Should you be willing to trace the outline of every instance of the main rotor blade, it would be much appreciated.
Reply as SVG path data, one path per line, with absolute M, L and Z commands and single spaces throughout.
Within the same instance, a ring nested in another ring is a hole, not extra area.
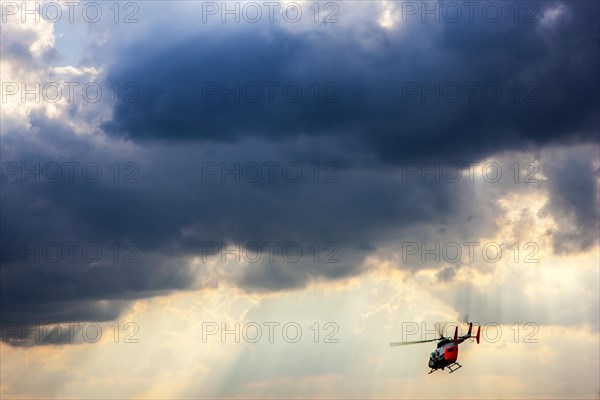
M 402 346 L 415 344 L 426 343 L 441 340 L 439 339 L 432 339 L 430 340 L 413 341 L 405 342 L 391 342 L 389 343 L 390 347 Z

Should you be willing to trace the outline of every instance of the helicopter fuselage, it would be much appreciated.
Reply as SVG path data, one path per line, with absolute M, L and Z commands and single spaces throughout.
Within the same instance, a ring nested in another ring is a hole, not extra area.
M 445 339 L 440 341 L 437 348 L 431 353 L 428 366 L 434 370 L 443 369 L 448 366 L 457 362 L 458 356 L 458 345 L 453 343 L 454 341 Z

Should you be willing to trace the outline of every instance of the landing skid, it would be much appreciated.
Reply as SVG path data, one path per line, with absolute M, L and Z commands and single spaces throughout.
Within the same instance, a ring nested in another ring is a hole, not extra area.
M 449 373 L 453 373 L 454 372 L 462 367 L 462 365 L 457 362 L 454 363 L 447 366 L 448 370 L 449 368 Z
M 453 373 L 454 372 L 462 367 L 462 365 L 457 362 L 450 364 L 445 367 L 443 367 L 440 369 L 444 370 L 444 368 L 448 368 L 449 369 L 449 373 Z M 439 368 L 431 368 L 430 372 L 427 374 L 430 374 L 434 372 Z

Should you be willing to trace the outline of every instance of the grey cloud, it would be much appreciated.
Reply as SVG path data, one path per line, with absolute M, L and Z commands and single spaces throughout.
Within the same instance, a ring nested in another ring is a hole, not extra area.
M 226 279 L 246 290 L 272 291 L 299 288 L 314 280 L 343 278 L 363 272 L 365 256 L 376 253 L 387 254 L 398 240 L 470 240 L 496 231 L 494 198 L 482 198 L 464 178 L 460 183 L 402 181 L 401 163 L 475 162 L 505 151 L 537 151 L 549 144 L 588 144 L 598 139 L 598 36 L 588 35 L 590 27 L 597 23 L 596 2 L 568 3 L 569 14 L 550 35 L 537 25 L 441 26 L 427 33 L 417 26 L 387 32 L 369 23 L 364 29 L 373 33 L 368 46 L 359 44 L 360 34 L 324 30 L 302 36 L 276 27 L 260 26 L 223 32 L 210 40 L 193 35 L 167 43 L 153 35 L 128 46 L 109 67 L 106 80 L 139 84 L 139 103 L 116 103 L 112 118 L 102 125 L 107 137 L 98 132 L 77 134 L 64 122 L 36 113 L 29 114 L 30 129 L 2 131 L 2 160 L 22 163 L 99 162 L 105 174 L 99 183 L 2 182 L 1 241 L 14 243 L 93 242 L 108 246 L 115 242 L 137 244 L 140 264 L 22 263 L 14 254 L 2 263 L 2 321 L 51 322 L 112 319 L 133 299 L 198 288 L 197 274 L 210 272 L 189 267 L 189 258 L 200 255 L 203 243 L 298 242 L 305 250 L 314 243 L 339 245 L 339 263 L 316 263 L 307 258 L 295 264 L 278 258 L 220 272 L 215 279 Z M 543 164 L 551 196 L 548 212 L 573 216 L 579 227 L 567 239 L 583 250 L 593 236 L 593 197 L 598 173 L 575 155 L 564 162 Z M 496 81 L 506 85 L 515 79 L 539 82 L 540 98 L 536 103 L 516 104 L 507 96 L 498 103 L 402 103 L 402 82 Z M 305 88 L 313 82 L 337 82 L 337 103 L 313 103 L 308 96 L 296 103 L 283 101 L 230 104 L 219 102 L 198 103 L 205 82 L 298 82 Z M 300 182 L 222 182 L 217 174 L 204 183 L 202 174 L 206 161 L 214 165 L 256 162 L 298 163 L 304 174 Z M 135 184 L 113 183 L 110 166 L 132 162 L 139 168 Z M 337 184 L 312 181 L 316 162 L 338 165 Z M 82 111 L 72 106 L 67 115 L 96 127 L 98 116 L 92 107 Z M 519 185 L 497 184 L 490 192 L 518 190 Z M 581 177 L 570 179 L 574 167 L 587 169 Z M 399 265 L 414 270 L 424 265 Z M 419 38 L 431 44 L 425 51 Z M 451 279 L 450 269 L 439 278 Z
M 287 137 L 325 135 L 358 143 L 367 151 L 387 161 L 399 163 L 406 160 L 459 158 L 474 159 L 500 151 L 557 142 L 598 140 L 598 98 L 598 38 L 589 34 L 588 27 L 597 24 L 595 6 L 587 2 L 574 2 L 567 5 L 569 13 L 549 32 L 538 24 L 471 24 L 467 22 L 444 25 L 441 31 L 424 32 L 412 26 L 386 32 L 375 26 L 368 26 L 374 33 L 371 47 L 362 48 L 353 41 L 358 38 L 350 33 L 344 38 L 327 31 L 301 36 L 275 27 L 267 34 L 262 27 L 250 30 L 225 31 L 218 39 L 207 41 L 202 37 L 192 37 L 177 44 L 162 45 L 156 38 L 135 45 L 141 57 L 111 68 L 108 81 L 134 81 L 139 85 L 141 95 L 138 103 L 115 105 L 113 118 L 103 126 L 110 134 L 135 140 L 239 142 L 242 138 L 259 137 L 277 141 Z M 318 102 L 306 95 L 297 102 L 286 101 L 285 96 L 277 89 L 273 103 L 265 95 L 258 102 L 234 101 L 231 94 L 225 94 L 225 101 L 211 91 L 214 84 L 232 88 L 236 84 L 274 82 L 297 82 L 306 92 L 313 82 L 335 82 L 335 103 Z M 432 88 L 436 84 L 475 82 L 482 86 L 490 83 L 500 85 L 503 94 L 498 102 L 487 101 L 481 94 L 473 101 L 419 101 L 419 96 L 403 96 L 403 88 L 407 82 Z M 425 38 L 432 43 L 426 51 L 422 51 L 417 38 Z M 513 94 L 518 83 L 523 86 L 517 101 Z M 547 2 L 542 7 L 549 7 L 558 3 Z M 583 18 L 590 24 L 580 24 Z
M 546 185 L 549 191 L 549 202 L 543 211 L 553 216 L 557 222 L 558 231 L 553 233 L 554 249 L 559 253 L 567 253 L 587 250 L 599 244 L 600 230 L 600 172 L 598 162 L 598 147 L 575 147 L 566 152 L 550 151 L 547 158 L 552 158 L 542 164 L 542 171 L 547 177 Z

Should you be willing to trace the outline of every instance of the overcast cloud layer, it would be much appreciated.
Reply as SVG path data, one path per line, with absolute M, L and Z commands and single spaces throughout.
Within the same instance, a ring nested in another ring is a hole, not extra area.
M 113 320 L 135 300 L 185 290 L 200 290 L 221 281 L 250 292 L 273 292 L 303 288 L 316 281 L 332 282 L 359 275 L 369 269 L 368 256 L 390 257 L 402 242 L 464 242 L 493 237 L 503 228 L 497 220 L 504 212 L 496 200 L 508 194 L 547 197 L 542 214 L 551 216 L 557 225 L 548 231 L 554 253 L 575 255 L 598 246 L 599 35 L 598 2 L 541 2 L 538 23 L 516 23 L 507 17 L 496 23 L 422 24 L 417 18 L 385 28 L 378 20 L 379 5 L 363 18 L 349 12 L 351 19 L 336 26 L 292 27 L 285 24 L 193 24 L 182 19 L 180 32 L 172 36 L 155 33 L 175 29 L 160 18 L 160 9 L 148 7 L 146 21 L 129 34 L 90 47 L 72 71 L 56 70 L 68 56 L 50 45 L 37 52 L 29 45 L 49 32 L 9 30 L 2 33 L 2 62 L 13 80 L 97 80 L 105 85 L 134 83 L 136 102 L 111 102 L 32 105 L 26 112 L 2 113 L 2 220 L 1 321 L 39 323 Z M 254 263 L 208 269 L 202 262 L 207 243 L 256 243 L 299 244 L 305 255 L 293 263 L 279 253 Z M 63 166 L 63 178 L 56 182 L 28 180 L 3 168 L 8 163 L 19 168 L 56 163 Z M 58 242 L 63 252 L 71 241 L 79 244 L 72 261 L 64 253 L 58 262 L 22 254 L 23 250 Z M 103 173 L 98 182 L 87 182 L 78 175 L 70 183 L 64 164 L 98 162 Z M 230 89 L 237 84 L 263 93 L 255 103 L 220 91 L 223 84 Z M 461 179 L 420 178 L 421 169 L 449 166 Z M 248 167 L 262 166 L 258 180 L 222 175 L 220 170 Z M 482 166 L 491 160 L 500 164 L 504 176 L 495 183 L 481 178 Z M 91 263 L 79 251 L 87 242 L 101 246 L 104 257 Z M 462 262 L 438 264 L 441 281 L 451 282 Z M 432 265 L 416 260 L 394 264 L 393 268 L 414 272 Z M 536 184 L 524 184 L 528 163 L 535 163 Z M 439 99 L 419 90 L 440 85 Z M 510 168 L 516 161 L 522 169 L 516 183 Z M 320 246 L 320 261 L 314 260 L 314 242 Z M 303 96 L 295 100 L 293 88 L 301 87 Z M 322 261 L 330 249 L 336 262 Z M 124 253 L 132 255 L 136 263 L 124 263 Z M 113 260 L 115 242 L 120 252 L 118 263 Z M 114 183 L 114 162 L 122 175 Z M 463 96 L 451 101 L 458 86 Z M 475 178 L 471 183 L 468 174 L 472 165 Z M 469 301 L 457 299 L 457 308 Z
M 271 21 L 266 7 L 256 23 L 221 12 L 224 6 L 248 10 L 254 2 L 101 2 L 102 15 L 98 23 L 81 18 L 81 7 L 94 8 L 88 1 L 54 23 L 19 13 L 22 3 L 3 1 L 0 32 L 1 117 L 0 124 L 0 398 L 597 398 L 599 391 L 600 270 L 600 5 L 598 1 L 480 2 L 470 11 L 465 2 L 298 2 L 303 17 L 295 24 L 277 8 Z M 389 349 L 388 341 L 433 338 L 435 321 L 460 321 L 465 315 L 484 329 L 481 345 L 465 342 L 460 348 L 461 371 L 427 375 L 427 357 L 434 343 Z M 293 322 L 302 329 L 298 342 L 290 341 L 282 327 Z M 248 325 L 263 327 L 262 336 L 248 341 Z M 35 86 L 52 86 L 36 100 Z M 407 339 L 406 324 L 421 329 Z M 265 323 L 277 323 L 273 341 Z M 55 86 L 62 87 L 62 98 L 53 101 Z M 245 327 L 240 335 L 230 332 L 236 323 Z M 75 88 L 72 101 L 67 99 L 67 84 Z M 459 7 L 462 16 L 453 21 L 453 7 Z M 207 335 L 206 324 L 223 331 Z M 429 11 L 441 9 L 439 20 Z

